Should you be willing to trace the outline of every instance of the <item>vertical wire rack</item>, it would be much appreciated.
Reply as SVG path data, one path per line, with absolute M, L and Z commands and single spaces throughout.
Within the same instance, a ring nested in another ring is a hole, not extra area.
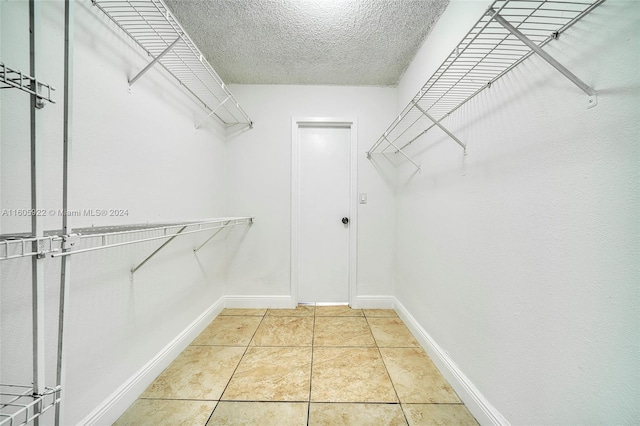
M 439 127 L 466 151 L 466 145 L 445 128 L 442 121 L 534 53 L 539 54 L 568 78 L 589 96 L 589 107 L 596 105 L 596 92 L 561 65 L 556 66 L 542 47 L 554 40 L 606 0 L 495 0 L 413 98 L 366 153 L 369 158 L 375 153 L 400 153 L 416 166 L 421 167 L 403 151 L 434 127 Z
M 153 60 L 137 75 L 129 80 L 130 85 L 134 84 L 147 70 L 157 63 L 173 76 L 196 100 L 205 109 L 206 115 L 196 127 L 200 127 L 209 117 L 215 116 L 226 126 L 242 124 L 253 127 L 253 123 L 216 72 L 162 0 L 92 0 L 93 4 L 110 18 L 115 24 L 138 44 Z

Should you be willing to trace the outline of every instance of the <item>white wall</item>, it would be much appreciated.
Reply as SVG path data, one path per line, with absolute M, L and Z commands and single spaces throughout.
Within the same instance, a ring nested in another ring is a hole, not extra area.
M 393 180 L 396 172 L 384 164 L 378 166 L 366 159 L 365 153 L 384 129 L 386 118 L 396 110 L 395 90 L 391 88 L 325 86 L 279 86 L 240 85 L 230 87 L 234 94 L 256 123 L 255 128 L 229 140 L 227 144 L 227 161 L 229 190 L 228 207 L 231 215 L 247 212 L 257 218 L 250 232 L 238 249 L 228 268 L 226 294 L 237 296 L 283 296 L 282 301 L 290 296 L 291 182 L 291 117 L 352 117 L 358 119 L 358 192 L 368 192 L 368 203 L 358 208 L 358 279 L 356 291 L 359 299 L 393 295 L 393 248 L 395 216 Z
M 367 192 L 370 200 L 358 210 L 358 298 L 367 304 L 394 294 L 485 396 L 513 424 L 637 423 L 639 389 L 639 224 L 639 50 L 640 3 L 611 0 L 546 48 L 557 58 L 599 91 L 599 106 L 587 111 L 585 96 L 540 60 L 532 57 L 448 120 L 447 125 L 469 145 L 465 160 L 458 146 L 436 131 L 411 147 L 424 169 L 418 176 L 408 163 L 398 169 L 365 159 L 365 152 L 484 10 L 486 2 L 453 1 L 396 89 L 362 87 L 236 86 L 231 89 L 256 123 L 253 130 L 227 138 L 212 124 L 195 132 L 193 126 L 203 114 L 160 70 L 151 70 L 128 94 L 126 81 L 149 60 L 88 1 L 79 2 L 76 22 L 75 117 L 71 177 L 71 208 L 129 208 L 130 215 L 120 220 L 73 219 L 72 226 L 181 220 L 226 215 L 255 215 L 256 223 L 249 229 L 233 229 L 226 241 L 216 240 L 195 258 L 190 249 L 207 236 L 177 240 L 129 281 L 128 270 L 157 246 L 152 243 L 73 257 L 68 322 L 67 422 L 74 425 L 114 392 L 222 295 L 247 296 L 246 302 L 290 296 L 290 236 L 291 116 L 342 116 L 358 118 L 359 192 Z M 30 261 L 4 261 L 0 266 L 1 374 L 3 382 L 30 382 Z M 0 205 L 3 209 L 28 207 L 28 98 L 21 92 L 2 90 Z M 46 208 L 60 208 L 61 103 L 41 110 Z M 1 56 L 7 65 L 28 70 L 25 2 L 1 2 Z M 43 2 L 42 79 L 62 89 L 62 2 Z M 46 261 L 48 329 L 55 331 L 58 261 Z M 28 220 L 1 217 L 2 233 L 26 230 Z M 46 217 L 46 228 L 59 227 L 60 218 Z M 47 349 L 51 355 L 55 344 L 49 337 Z
M 128 92 L 127 80 L 148 63 L 148 58 L 89 1 L 76 2 L 75 36 L 73 141 L 69 191 L 71 209 L 128 209 L 130 215 L 120 218 L 71 217 L 71 226 L 177 221 L 226 215 L 225 156 L 224 131 L 212 122 L 196 131 L 193 125 L 206 115 L 162 70 L 152 69 Z M 177 239 L 136 273 L 132 283 L 128 271 L 161 244 L 153 242 L 73 256 L 66 345 L 67 382 L 63 393 L 67 411 L 66 424 L 76 424 L 133 375 L 223 295 L 226 248 L 222 234 L 195 256 L 191 250 L 210 235 L 203 233 Z M 40 78 L 58 89 L 54 96 L 58 102 L 39 111 L 40 125 L 39 136 L 43 146 L 44 209 L 61 208 L 63 2 L 40 2 L 43 21 L 39 28 L 42 49 L 38 55 Z M 3 382 L 31 383 L 30 260 L 12 260 L 1 262 L 1 334 L 0 374 Z M 14 90 L 2 90 L 2 123 L 1 205 L 2 209 L 29 208 L 29 137 L 28 94 Z M 2 60 L 8 65 L 28 72 L 28 43 L 27 2 L 1 2 Z M 55 383 L 55 337 L 60 259 L 46 261 L 48 384 Z M 3 216 L 1 224 L 3 234 L 29 230 L 29 219 Z M 61 217 L 46 216 L 46 229 L 60 229 Z
M 423 168 L 420 175 L 406 162 L 399 168 L 397 204 L 397 271 L 396 292 L 398 299 L 496 409 L 512 424 L 637 424 L 640 420 L 640 320 L 639 273 L 640 245 L 640 131 L 638 121 L 640 114 L 640 2 L 608 1 L 545 49 L 598 91 L 598 106 L 586 110 L 587 96 L 539 58 L 530 58 L 443 123 L 469 146 L 465 159 L 459 146 L 436 129 L 409 148 Z M 451 3 L 399 86 L 400 110 L 459 41 L 487 5 L 462 1 Z M 475 18 L 465 12 L 474 9 Z

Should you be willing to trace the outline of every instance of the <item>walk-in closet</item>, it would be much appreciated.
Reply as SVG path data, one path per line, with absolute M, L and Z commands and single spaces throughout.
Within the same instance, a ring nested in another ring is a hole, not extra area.
M 0 426 L 39 425 L 577 425 L 640 424 L 640 135 L 640 1 L 625 0 L 0 0 Z

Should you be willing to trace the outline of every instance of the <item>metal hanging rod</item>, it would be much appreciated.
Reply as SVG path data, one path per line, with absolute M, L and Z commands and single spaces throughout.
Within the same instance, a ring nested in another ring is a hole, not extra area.
M 136 1 L 116 0 L 92 0 L 93 4 L 110 18 L 117 26 L 134 40 L 153 60 L 130 81 L 130 86 L 155 64 L 159 64 L 175 78 L 197 101 L 205 110 L 207 117 L 215 116 L 226 126 L 244 124 L 253 127 L 253 122 L 242 108 L 221 79 L 176 19 L 162 0 L 140 0 Z
M 555 39 L 606 0 L 530 0 L 526 1 L 510 0 L 495 0 L 487 10 L 382 135 L 372 146 L 366 154 L 369 159 L 373 153 L 401 153 L 420 169 L 418 165 L 404 150 L 434 127 L 438 127 L 466 151 L 466 145 L 445 128 L 442 121 L 534 53 L 535 53 L 555 68 L 588 95 L 587 107 L 593 107 L 597 103 L 595 91 L 542 49 L 548 43 Z
M 41 82 L 32 77 L 21 72 L 13 69 L 0 62 L 0 89 L 15 88 L 36 96 L 41 101 L 47 101 L 54 104 L 55 102 L 52 98 L 52 93 L 55 89 L 49 85 Z

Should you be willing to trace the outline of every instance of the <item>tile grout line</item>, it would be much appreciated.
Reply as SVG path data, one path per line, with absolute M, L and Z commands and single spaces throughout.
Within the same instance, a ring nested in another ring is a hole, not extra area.
M 306 425 L 310 425 L 310 407 L 313 387 L 312 376 L 315 349 L 326 347 L 315 345 L 315 336 L 318 318 L 364 318 L 373 341 L 374 345 L 338 346 L 325 346 L 329 348 L 358 348 L 371 349 L 376 348 L 397 397 L 397 402 L 388 403 L 376 402 L 362 402 L 356 404 L 381 404 L 400 405 L 405 420 L 408 424 L 407 412 L 402 407 L 398 393 L 394 383 L 391 379 L 388 369 L 381 352 L 381 348 L 374 335 L 369 319 L 386 318 L 387 316 L 366 315 L 363 311 L 362 315 L 318 315 L 315 306 L 312 315 L 269 315 L 269 308 L 262 315 L 219 315 L 223 317 L 243 317 L 247 318 L 254 317 L 261 317 L 246 345 L 195 345 L 189 344 L 188 347 L 205 347 L 244 348 L 243 352 L 231 374 L 219 397 L 215 399 L 187 398 L 137 398 L 149 400 L 186 401 L 215 402 L 216 404 L 204 424 L 210 422 L 220 402 L 238 402 L 242 403 L 261 402 L 268 402 L 277 403 L 281 401 L 250 400 L 222 400 L 222 397 L 228 388 L 242 361 L 255 338 L 257 332 L 269 317 L 283 317 L 301 319 L 305 317 L 313 317 L 311 340 L 311 355 L 309 392 L 307 400 L 293 401 L 282 401 L 293 403 L 308 403 Z M 286 348 L 297 348 L 301 345 L 273 346 L 269 345 L 263 347 Z M 433 403 L 429 405 L 466 405 L 460 401 L 459 403 Z M 354 402 L 336 402 L 327 402 L 332 405 L 349 404 Z M 410 345 L 405 348 L 412 348 Z
M 245 348 L 245 350 L 239 360 L 238 363 L 231 374 L 228 380 L 217 401 L 217 403 L 205 423 L 205 426 L 208 424 L 222 400 L 222 397 L 227 389 L 240 364 L 245 356 L 258 329 L 264 320 L 267 314 L 267 309 L 262 316 L 258 325 L 254 331 Z M 258 316 L 256 315 L 250 315 L 253 316 Z
M 369 322 L 369 318 L 365 315 L 365 319 L 372 335 L 375 343 L 375 347 L 377 350 L 386 372 L 389 378 L 389 380 L 393 388 L 396 395 L 397 400 L 404 418 L 407 425 L 409 425 L 409 422 L 401 401 L 395 385 L 392 379 L 379 346 L 374 334 L 372 330 Z
M 307 412 L 307 420 L 306 424 L 309 426 L 310 418 L 311 392 L 312 394 L 312 380 L 313 366 L 314 352 L 315 344 L 314 346 L 315 338 L 316 317 L 317 307 L 318 306 L 314 305 L 313 326 L 312 330 L 311 343 L 311 356 L 310 373 L 309 394 Z

